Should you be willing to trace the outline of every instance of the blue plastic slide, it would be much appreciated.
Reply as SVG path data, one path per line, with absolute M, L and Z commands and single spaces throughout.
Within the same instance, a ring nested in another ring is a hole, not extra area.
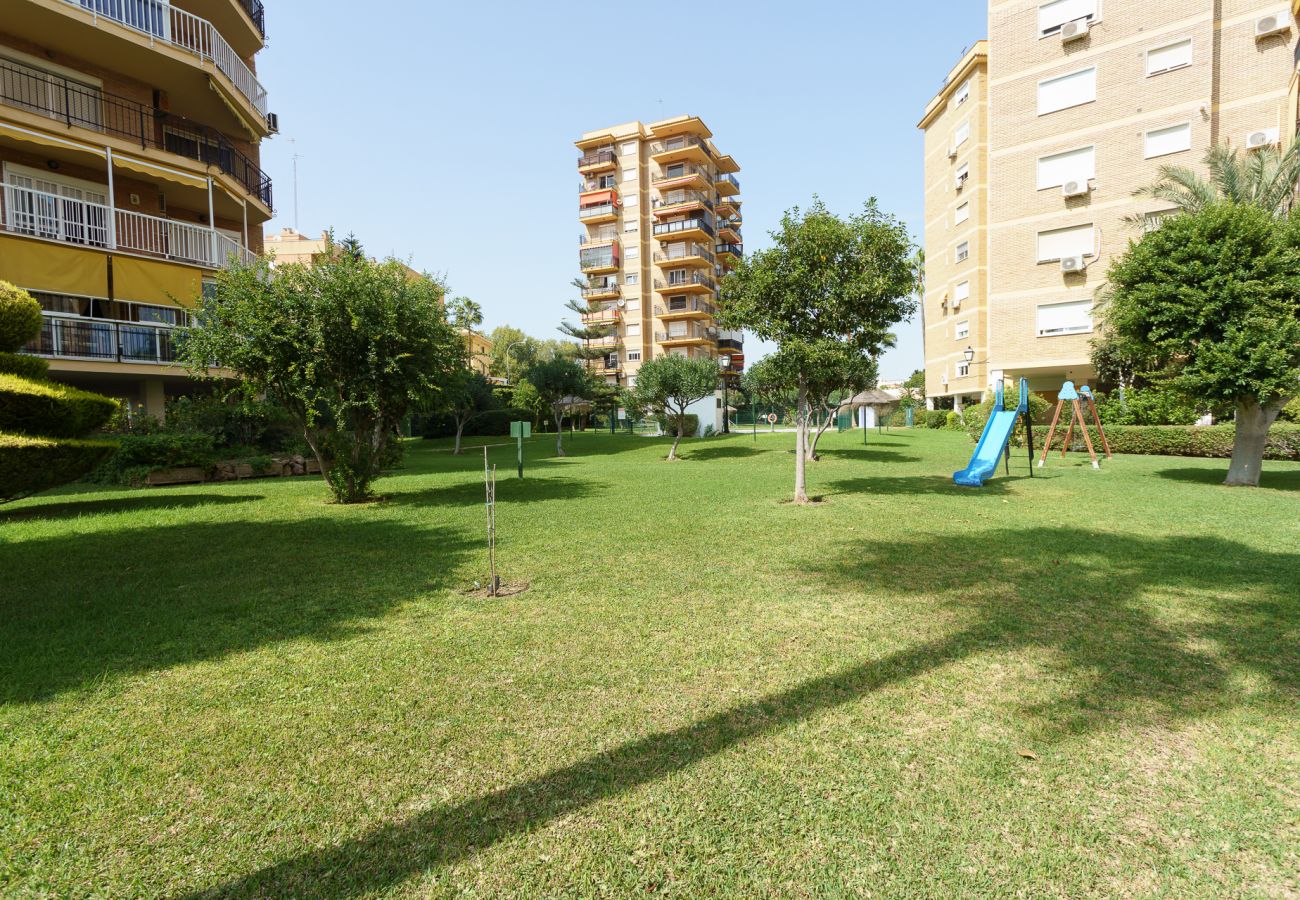
M 979 487 L 995 473 L 999 462 L 1007 451 L 1007 446 L 1018 418 L 1028 412 L 1028 389 L 1026 379 L 1020 379 L 1019 406 L 1012 410 L 1004 409 L 1004 395 L 1002 382 L 996 385 L 994 410 L 989 418 L 970 462 L 966 468 L 953 474 L 953 478 L 956 485 Z

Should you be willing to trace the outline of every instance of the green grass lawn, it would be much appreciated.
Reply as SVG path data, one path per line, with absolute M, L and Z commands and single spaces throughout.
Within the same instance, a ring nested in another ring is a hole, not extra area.
M 687 441 L 685 461 L 666 464 L 664 440 L 591 434 L 570 439 L 571 456 L 553 458 L 553 437 L 534 438 L 526 480 L 513 479 L 513 446 L 497 448 L 499 563 L 505 578 L 532 582 L 526 594 L 488 601 L 463 592 L 486 573 L 481 455 L 454 456 L 417 443 L 403 470 L 378 482 L 386 501 L 358 507 L 329 506 L 319 480 L 287 479 L 140 491 L 66 490 L 0 508 L 0 887 L 4 895 L 594 896 L 1099 895 L 1296 896 L 1300 878 L 1300 464 L 1267 463 L 1260 490 L 1220 487 L 1227 461 L 1126 457 L 1092 468 L 1056 457 L 1031 481 L 1024 458 L 981 490 L 952 487 L 972 448 L 963 434 L 900 432 L 830 435 L 808 477 L 817 507 L 790 506 L 792 434 Z

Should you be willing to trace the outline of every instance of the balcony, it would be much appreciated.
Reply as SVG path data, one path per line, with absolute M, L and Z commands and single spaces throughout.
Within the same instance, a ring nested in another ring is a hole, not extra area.
M 11 185 L 3 185 L 4 204 L 0 212 L 0 231 L 111 251 L 126 251 L 212 269 L 224 268 L 233 261 L 251 262 L 256 256 L 222 232 L 201 225 L 142 214 Z
M 743 352 L 743 341 L 730 338 L 720 338 L 717 343 L 719 352 L 729 352 L 733 355 Z
M 586 194 L 598 191 L 616 191 L 618 186 L 617 178 L 611 176 L 598 176 L 598 177 L 579 182 L 578 187 L 579 194 Z
M 617 279 L 606 279 L 604 283 L 592 284 L 581 289 L 582 299 L 593 300 L 617 298 L 620 296 L 620 288 Z
M 712 211 L 714 207 L 712 200 L 703 192 L 692 190 L 676 190 L 665 192 L 660 198 L 656 198 L 653 202 L 653 216 L 661 217 L 703 209 Z
M 36 67 L 0 59 L 0 103 L 43 116 L 67 126 L 80 128 L 139 144 L 142 148 L 160 150 L 213 166 L 233 179 L 270 211 L 272 207 L 272 180 L 221 132 L 189 120 Z
M 609 306 L 581 314 L 581 320 L 584 325 L 612 325 L 618 323 L 621 319 L 621 310 L 614 306 Z
M 711 162 L 713 155 L 706 141 L 693 135 L 682 135 L 669 138 L 653 143 L 650 148 L 651 158 L 662 165 L 681 162 L 690 162 L 704 164 Z
M 264 6 L 261 0 L 238 0 L 239 4 L 245 11 L 253 22 L 259 33 L 265 39 L 266 35 L 265 24 L 265 15 Z
M 24 353 L 54 359 L 171 365 L 177 361 L 173 325 L 109 320 L 43 313 L 40 335 L 22 349 Z
M 717 284 L 713 277 L 699 272 L 688 273 L 683 270 L 679 272 L 670 272 L 666 280 L 656 279 L 654 283 L 655 290 L 661 293 L 702 293 L 716 291 Z
M 716 315 L 716 308 L 713 303 L 698 299 L 678 299 L 669 301 L 664 305 L 655 305 L 655 315 L 665 320 L 695 318 L 708 318 Z
M 717 244 L 715 248 L 716 253 L 720 260 L 725 263 L 737 261 L 743 254 L 743 245 L 739 243 L 729 242 Z
M 656 252 L 653 256 L 654 262 L 661 267 L 677 266 L 712 267 L 715 263 L 715 255 L 703 245 L 695 244 L 689 244 L 685 246 L 671 246 L 663 252 Z
M 594 349 L 601 349 L 616 350 L 622 347 L 622 343 L 621 338 L 617 335 L 610 335 L 605 337 L 588 339 L 583 343 L 586 347 Z
M 738 219 L 719 220 L 717 233 L 720 243 L 729 244 L 740 244 L 742 239 L 740 232 L 741 223 Z
M 653 236 L 660 240 L 709 240 L 715 237 L 714 232 L 710 219 L 703 217 L 694 217 L 685 219 L 657 223 L 653 225 Z
M 707 190 L 712 182 L 710 174 L 707 170 L 698 166 L 686 164 L 675 164 L 664 167 L 660 174 L 652 178 L 652 184 L 662 190 L 670 188 L 696 188 L 700 190 Z
M 586 154 L 579 158 L 577 168 L 580 173 L 587 174 L 614 169 L 617 167 L 617 157 L 614 149 L 602 149 Z
M 683 324 L 675 328 L 670 327 L 667 332 L 655 332 L 655 341 L 667 347 L 672 347 L 702 344 L 713 344 L 716 340 L 717 332 L 716 328 L 687 324 Z
M 739 213 L 740 205 L 740 201 L 730 197 L 719 197 L 717 201 L 715 209 L 718 215 L 727 218 L 734 217 Z
M 618 242 L 613 242 L 606 245 L 580 250 L 580 268 L 584 273 L 593 274 L 613 272 L 618 270 L 620 263 L 620 248 Z
M 719 195 L 728 197 L 738 195 L 741 191 L 739 182 L 734 175 L 724 173 L 718 173 L 714 180 L 714 187 Z
M 267 114 L 267 92 L 249 67 L 210 22 L 178 8 L 163 0 L 64 0 L 93 14 L 95 20 L 106 19 L 146 35 L 153 41 L 169 45 L 194 56 L 202 63 L 210 63 L 227 77 L 237 92 L 241 94 L 264 121 Z
M 619 234 L 616 228 L 599 228 L 595 233 L 585 234 L 580 234 L 578 237 L 580 248 L 606 244 L 618 239 Z

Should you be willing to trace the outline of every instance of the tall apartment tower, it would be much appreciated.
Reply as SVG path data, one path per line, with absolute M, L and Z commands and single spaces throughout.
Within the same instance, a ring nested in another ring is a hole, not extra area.
M 161 417 L 166 397 L 184 391 L 189 381 L 175 363 L 173 336 L 219 268 L 261 252 L 263 223 L 272 216 L 272 184 L 259 167 L 259 142 L 276 129 L 253 60 L 265 43 L 261 0 L 6 0 L 0 33 L 0 278 L 30 291 L 45 311 L 42 333 L 26 350 L 51 360 L 51 377 L 124 399 L 133 407 Z
M 1168 204 L 1133 194 L 1156 180 L 1161 164 L 1201 168 L 1208 148 L 1224 143 L 1244 151 L 1290 145 L 1297 131 L 1297 0 L 1152 0 L 1140 4 L 1109 0 L 996 0 L 990 3 L 985 76 L 974 75 L 972 101 L 983 83 L 988 102 L 959 104 L 961 64 L 932 103 L 920 125 L 926 132 L 927 239 L 926 358 L 928 394 L 943 406 L 976 400 L 992 381 L 1027 377 L 1032 389 L 1052 397 L 1065 379 L 1084 383 L 1096 376 L 1090 362 L 1094 301 L 1112 257 L 1171 211 Z M 987 197 L 981 246 L 960 264 L 943 243 L 956 238 L 939 227 L 967 192 Z M 988 296 L 973 303 L 959 299 L 969 282 L 974 297 L 982 278 Z M 956 142 L 966 127 L 987 141 Z M 970 165 L 971 178 L 958 188 L 960 170 Z
M 610 351 L 594 368 L 611 381 L 633 386 L 641 362 L 667 353 L 715 359 L 728 355 L 732 373 L 744 370 L 742 333 L 719 330 L 715 320 L 718 279 L 743 252 L 737 163 L 714 146 L 710 129 L 697 117 L 679 117 L 647 125 L 634 122 L 586 133 L 577 142 L 579 175 L 580 267 L 586 283 L 581 293 L 589 306 L 583 323 L 610 325 L 609 336 L 598 341 Z

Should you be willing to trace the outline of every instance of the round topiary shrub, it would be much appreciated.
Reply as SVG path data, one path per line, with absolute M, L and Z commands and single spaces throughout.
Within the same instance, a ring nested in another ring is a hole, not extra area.
M 26 291 L 16 287 L 8 282 L 0 281 L 0 352 L 15 352 L 39 334 L 42 322 L 41 309 L 37 301 Z
M 37 380 L 47 379 L 49 366 L 47 361 L 38 357 L 18 353 L 0 352 L 0 374 L 16 375 L 22 378 Z

